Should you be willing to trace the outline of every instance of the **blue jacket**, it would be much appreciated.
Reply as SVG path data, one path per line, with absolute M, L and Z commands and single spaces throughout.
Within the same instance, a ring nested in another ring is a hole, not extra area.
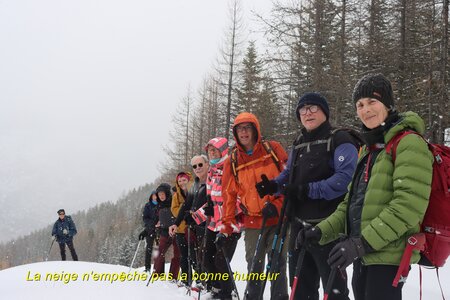
M 58 219 L 54 224 L 52 231 L 52 236 L 56 236 L 56 238 L 57 242 L 62 243 L 66 243 L 70 241 L 72 241 L 73 237 L 77 234 L 76 226 L 71 217 L 66 215 L 62 220 L 58 218 Z M 67 234 L 63 234 L 65 229 L 67 230 Z
M 143 211 L 143 220 L 145 227 L 150 234 L 154 232 L 155 230 L 155 226 L 157 223 L 159 219 L 158 214 L 158 204 L 153 204 L 151 200 L 146 203 L 146 204 Z

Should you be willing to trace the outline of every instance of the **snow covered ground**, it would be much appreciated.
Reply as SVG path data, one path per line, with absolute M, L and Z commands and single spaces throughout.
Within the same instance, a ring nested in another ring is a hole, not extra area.
M 147 281 L 142 281 L 139 276 L 120 279 L 120 275 L 124 276 L 128 275 L 129 267 L 116 265 L 111 265 L 88 262 L 56 261 L 50 261 L 19 266 L 0 271 L 0 299 L 10 300 L 35 299 L 56 299 L 60 298 L 65 300 L 76 299 L 103 299 L 114 300 L 131 299 L 135 300 L 146 299 L 190 299 L 194 297 L 186 295 L 186 290 L 168 282 L 157 281 L 146 286 Z M 423 277 L 423 300 L 432 300 L 441 299 L 439 288 L 434 270 L 425 270 Z M 403 299 L 410 300 L 419 299 L 419 276 L 418 267 L 414 265 L 403 291 Z M 246 265 L 244 255 L 243 239 L 240 239 L 237 250 L 232 262 L 233 271 L 246 273 Z M 440 272 L 441 281 L 445 295 L 450 298 L 450 266 L 446 266 Z M 237 286 L 242 297 L 245 287 L 245 281 L 238 281 Z M 142 268 L 131 270 L 131 274 L 142 274 Z M 264 299 L 270 299 L 268 284 Z M 45 278 L 48 272 L 54 279 Z M 110 278 L 99 278 L 103 273 Z M 117 277 L 115 281 L 111 282 L 113 276 Z M 42 277 L 38 281 L 37 273 Z M 57 278 L 55 274 L 61 277 Z

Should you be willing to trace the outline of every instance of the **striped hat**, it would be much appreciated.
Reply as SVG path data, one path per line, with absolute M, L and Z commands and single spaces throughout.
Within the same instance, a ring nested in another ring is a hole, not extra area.
M 228 140 L 225 138 L 221 137 L 217 137 L 212 139 L 205 145 L 205 151 L 209 150 L 208 149 L 208 146 L 211 145 L 220 151 L 221 155 L 221 157 L 224 157 L 227 153 L 228 155 Z

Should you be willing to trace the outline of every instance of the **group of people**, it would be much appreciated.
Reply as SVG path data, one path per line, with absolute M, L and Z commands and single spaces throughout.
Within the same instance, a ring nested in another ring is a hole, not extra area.
M 352 287 L 355 300 L 390 299 L 401 299 L 403 282 L 394 288 L 392 284 L 409 236 L 419 232 L 419 225 L 425 213 L 431 188 L 433 158 L 425 141 L 416 135 L 407 135 L 398 144 L 395 163 L 384 147 L 397 133 L 410 129 L 423 135 L 425 128 L 423 120 L 414 112 L 399 113 L 396 109 L 391 82 L 381 74 L 368 74 L 356 83 L 353 94 L 356 113 L 362 124 L 359 134 L 364 144 L 351 131 L 332 127 L 329 120 L 330 110 L 326 99 L 320 93 L 305 93 L 299 100 L 294 112 L 302 127 L 288 154 L 279 142 L 263 140 L 258 119 L 251 113 L 243 112 L 236 117 L 232 128 L 235 145 L 230 150 L 227 139 L 220 137 L 212 138 L 204 147 L 207 156 L 200 154 L 191 159 L 192 172 L 184 170 L 177 174 L 173 189 L 169 183 L 161 183 L 150 196 L 143 213 L 145 228 L 138 237 L 147 241 L 145 269 L 150 271 L 152 246 L 157 230 L 160 236 L 159 249 L 152 275 L 164 273 L 165 254 L 172 244 L 174 251 L 169 272 L 172 278 L 190 287 L 193 272 L 215 274 L 231 272 L 229 264 L 235 251 L 238 240 L 243 233 L 248 273 L 273 272 L 274 265 L 279 275 L 271 279 L 271 299 L 289 299 L 288 280 L 291 287 L 298 280 L 292 291 L 294 299 L 319 299 L 319 286 L 331 286 L 328 299 L 350 299 L 345 269 L 353 263 Z M 212 299 L 231 299 L 234 285 L 231 276 L 226 280 L 210 280 L 201 283 L 210 291 Z M 261 299 L 266 282 L 265 277 L 248 280 L 244 299 Z M 412 263 L 418 262 L 419 254 L 414 252 Z

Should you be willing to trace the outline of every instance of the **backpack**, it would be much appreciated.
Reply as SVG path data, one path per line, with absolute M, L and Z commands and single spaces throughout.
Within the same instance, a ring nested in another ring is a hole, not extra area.
M 238 176 L 238 171 L 243 168 L 247 166 L 251 165 L 257 162 L 265 159 L 269 156 L 271 156 L 275 164 L 280 172 L 282 171 L 281 164 L 279 159 L 273 149 L 269 141 L 262 140 L 261 142 L 264 148 L 267 153 L 267 155 L 249 162 L 243 165 L 239 166 L 238 165 L 237 152 L 238 150 L 236 146 L 232 148 L 230 156 L 231 168 L 234 177 L 237 183 L 238 181 L 239 183 Z
M 411 255 L 413 250 L 420 250 L 421 258 L 418 265 L 427 266 L 437 268 L 442 267 L 450 254 L 450 151 L 450 147 L 442 145 L 429 143 L 424 139 L 428 146 L 434 157 L 431 190 L 428 206 L 422 222 L 420 226 L 420 232 L 410 237 L 401 261 L 399 268 L 392 285 L 396 287 L 401 280 L 406 278 L 408 274 Z M 415 134 L 423 138 L 419 133 L 409 130 L 399 133 L 390 140 L 385 148 L 386 152 L 392 156 L 392 161 L 395 162 L 396 156 L 396 149 L 401 139 L 407 135 L 411 134 Z
M 327 152 L 334 152 L 335 148 L 334 141 L 334 137 L 337 132 L 342 131 L 347 133 L 354 144 L 357 148 L 358 152 L 358 157 L 360 154 L 363 146 L 365 142 L 360 133 L 353 129 L 345 127 L 340 128 L 335 128 L 331 130 L 330 135 L 327 139 L 320 140 L 316 140 L 311 142 L 300 143 L 301 137 L 302 139 L 303 134 L 300 134 L 295 140 L 293 144 L 293 149 L 297 150 L 298 149 L 306 147 L 308 152 L 311 145 L 322 144 L 327 144 Z

